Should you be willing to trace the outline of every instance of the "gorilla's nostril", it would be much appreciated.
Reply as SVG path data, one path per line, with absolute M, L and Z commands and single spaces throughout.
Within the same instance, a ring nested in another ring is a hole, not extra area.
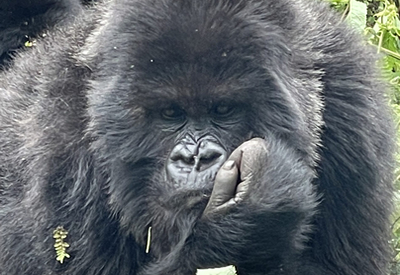
M 226 157 L 226 153 L 224 149 L 219 145 L 213 142 L 202 142 L 203 143 L 200 143 L 204 146 L 200 146 L 198 156 L 197 155 L 198 160 L 195 164 L 195 168 L 199 171 L 203 171 L 215 166 L 217 170 L 220 166 L 225 161 Z
M 170 159 L 174 162 L 178 162 L 179 161 L 184 163 L 185 164 L 190 165 L 194 165 L 196 157 L 192 155 L 178 154 L 173 154 L 175 155 L 171 155 Z
M 189 165 L 194 165 L 195 161 L 195 158 L 197 157 L 191 156 L 182 156 L 181 160 L 185 163 Z
M 200 164 L 208 164 L 212 163 L 218 159 L 222 154 L 214 151 L 215 152 L 206 152 L 206 154 L 202 155 L 200 155 Z
M 170 157 L 169 157 L 172 162 L 180 162 L 181 164 L 188 165 L 194 165 L 195 161 L 195 156 L 197 152 L 197 150 L 195 146 L 184 144 L 178 144 L 173 150 L 171 153 Z

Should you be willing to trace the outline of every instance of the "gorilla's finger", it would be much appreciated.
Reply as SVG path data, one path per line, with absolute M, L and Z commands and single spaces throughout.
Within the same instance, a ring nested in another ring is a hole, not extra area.
M 234 160 L 237 164 L 239 168 L 240 181 L 236 188 L 236 193 L 232 202 L 235 203 L 242 201 L 247 193 L 252 181 L 254 174 L 262 170 L 261 167 L 266 165 L 267 155 L 268 150 L 264 139 L 258 138 L 254 138 L 248 141 L 247 141 L 242 144 L 232 152 L 228 160 Z
M 215 181 L 213 190 L 209 201 L 204 212 L 206 213 L 213 211 L 234 197 L 235 195 L 236 188 L 238 181 L 239 172 L 235 161 L 231 159 L 225 162 L 225 163 L 218 172 Z
M 237 185 L 236 192 L 234 199 L 235 202 L 239 202 L 243 200 L 245 196 L 248 192 L 249 186 L 251 181 L 251 177 L 247 179 L 246 180 L 241 182 Z
M 240 180 L 243 181 L 249 180 L 255 172 L 260 170 L 262 166 L 266 165 L 267 155 L 268 150 L 264 139 L 258 138 L 254 138 L 245 142 L 240 146 L 236 149 L 241 151 L 240 168 L 239 167 L 240 173 Z

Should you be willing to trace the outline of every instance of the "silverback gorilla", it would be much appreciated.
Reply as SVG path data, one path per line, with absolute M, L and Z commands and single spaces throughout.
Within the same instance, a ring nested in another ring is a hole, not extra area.
M 73 22 L 62 28 L 55 29 L 43 42 L 19 55 L 10 69 L 0 75 L 0 275 L 129 275 L 194 274 L 196 269 L 234 265 L 240 275 L 276 274 L 291 275 L 385 275 L 390 252 L 388 246 L 393 154 L 393 128 L 375 68 L 375 60 L 358 36 L 341 23 L 322 3 L 306 0 L 116 0 L 100 3 L 88 11 L 77 13 Z

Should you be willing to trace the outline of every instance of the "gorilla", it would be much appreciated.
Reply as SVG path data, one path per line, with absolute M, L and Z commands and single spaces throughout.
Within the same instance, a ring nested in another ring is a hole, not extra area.
M 21 52 L 10 69 L 0 75 L 0 275 L 128 275 L 195 274 L 197 269 L 234 265 L 239 275 L 385 275 L 391 253 L 388 244 L 393 172 L 394 130 L 372 51 L 322 3 L 305 0 L 114 0 L 100 3 L 86 12 L 77 14 L 72 21 L 53 31 L 32 50 Z
M 14 52 L 23 47 L 26 42 L 30 42 L 38 36 L 43 35 L 45 30 L 69 21 L 73 18 L 73 16 L 81 11 L 81 3 L 77 0 L 2 0 L 0 4 L 0 67 L 9 66 Z M 89 1 L 84 2 L 89 4 Z

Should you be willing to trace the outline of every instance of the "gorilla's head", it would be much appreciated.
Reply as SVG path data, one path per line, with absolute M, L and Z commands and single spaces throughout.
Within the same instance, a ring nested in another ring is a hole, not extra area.
M 318 104 L 308 102 L 306 95 L 318 101 L 319 85 L 319 74 L 302 75 L 296 71 L 302 65 L 302 74 L 311 61 L 299 60 L 292 56 L 288 37 L 291 31 L 282 29 L 276 19 L 278 15 L 268 13 L 268 7 L 252 4 L 248 6 L 245 1 L 219 1 L 224 7 L 215 8 L 214 1 L 146 1 L 127 4 L 125 11 L 111 9 L 106 18 L 114 18 L 101 27 L 97 35 L 107 37 L 109 43 L 95 43 L 106 40 L 97 37 L 91 52 L 85 52 L 97 64 L 93 66 L 95 78 L 89 96 L 93 149 L 97 154 L 108 180 L 111 206 L 120 218 L 122 225 L 136 233 L 146 231 L 146 226 L 156 223 L 173 224 L 181 212 L 198 218 L 206 204 L 212 189 L 216 173 L 232 151 L 245 141 L 255 137 L 278 140 L 287 147 L 303 156 L 305 165 L 312 165 L 316 158 L 315 149 L 319 135 L 317 131 L 320 121 Z M 156 6 L 149 11 L 148 4 Z M 263 9 L 263 15 L 256 9 Z

